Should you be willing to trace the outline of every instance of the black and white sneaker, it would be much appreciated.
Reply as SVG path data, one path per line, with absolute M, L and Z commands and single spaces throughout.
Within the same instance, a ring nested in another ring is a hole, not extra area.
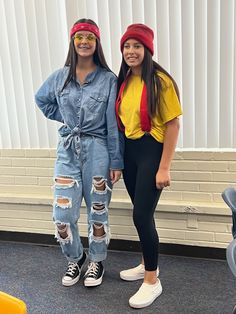
M 84 285 L 87 287 L 91 287 L 100 285 L 102 282 L 103 277 L 104 273 L 104 268 L 102 264 L 102 262 L 94 262 L 90 261 L 88 268 L 84 276 Z
M 78 282 L 80 278 L 81 272 L 86 260 L 87 256 L 85 252 L 84 251 L 82 258 L 77 262 L 70 262 L 69 261 L 67 270 L 62 279 L 62 285 L 65 286 L 71 286 Z

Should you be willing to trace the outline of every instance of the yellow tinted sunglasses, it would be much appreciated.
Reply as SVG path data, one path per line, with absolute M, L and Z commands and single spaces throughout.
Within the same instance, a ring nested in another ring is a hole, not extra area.
M 78 41 L 79 43 L 83 41 L 84 39 L 88 41 L 88 42 L 92 42 L 96 41 L 96 39 L 95 35 L 91 34 L 86 35 L 84 34 L 75 34 L 74 36 L 74 40 Z

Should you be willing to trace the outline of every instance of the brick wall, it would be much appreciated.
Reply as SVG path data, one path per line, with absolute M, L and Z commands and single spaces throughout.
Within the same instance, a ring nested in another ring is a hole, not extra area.
M 231 212 L 222 200 L 220 195 L 223 190 L 230 186 L 236 187 L 236 152 L 206 151 L 177 151 L 172 166 L 172 182 L 171 187 L 163 192 L 155 217 L 161 242 L 213 247 L 226 247 L 232 238 L 231 231 Z M 55 150 L 43 149 L 16 149 L 12 150 L 4 149 L 0 151 L 0 230 L 53 234 L 54 228 L 51 218 L 52 188 L 51 190 L 54 163 L 55 159 Z M 112 238 L 121 239 L 138 240 L 137 235 L 132 223 L 131 205 L 122 180 L 115 185 L 110 210 L 110 221 Z M 81 234 L 86 236 L 87 232 L 86 219 L 86 211 L 83 207 L 80 223 Z

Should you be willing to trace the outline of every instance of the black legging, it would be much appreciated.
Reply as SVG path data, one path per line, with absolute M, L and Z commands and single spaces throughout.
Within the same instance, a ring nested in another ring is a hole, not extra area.
M 154 212 L 162 190 L 158 190 L 156 187 L 155 178 L 159 166 L 163 148 L 163 144 L 159 143 L 150 135 L 145 135 L 141 138 L 136 140 L 125 139 L 124 170 L 123 173 L 124 181 L 128 192 L 133 204 L 133 220 L 138 233 L 141 244 L 146 271 L 153 271 L 157 269 L 158 261 L 158 254 L 159 238 L 156 230 L 154 218 Z

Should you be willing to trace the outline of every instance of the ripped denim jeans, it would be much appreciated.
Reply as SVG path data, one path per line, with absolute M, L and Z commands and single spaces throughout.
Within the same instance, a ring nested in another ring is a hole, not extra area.
M 61 136 L 57 150 L 57 159 L 55 164 L 54 179 L 54 193 L 53 218 L 55 225 L 55 236 L 60 244 L 63 253 L 68 261 L 76 262 L 83 256 L 83 246 L 80 238 L 78 222 L 80 215 L 80 210 L 83 197 L 87 208 L 89 255 L 90 260 L 96 262 L 105 260 L 107 255 L 107 248 L 110 238 L 110 234 L 108 220 L 108 208 L 111 196 L 111 184 L 109 174 L 109 155 L 106 140 L 92 136 L 81 136 L 79 140 L 79 152 L 73 142 L 69 147 L 65 148 L 65 139 Z

